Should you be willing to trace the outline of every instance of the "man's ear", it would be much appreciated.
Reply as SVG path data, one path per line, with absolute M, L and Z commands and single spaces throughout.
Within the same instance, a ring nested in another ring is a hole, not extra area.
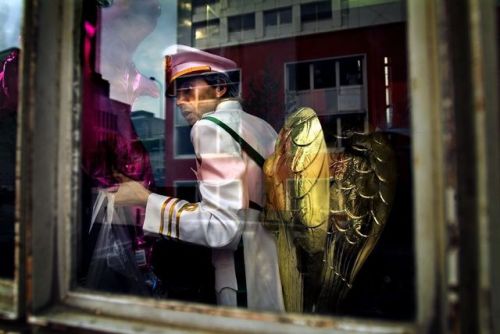
M 219 98 L 223 96 L 225 95 L 223 94 L 225 94 L 227 90 L 227 86 L 225 85 L 218 85 L 216 88 L 216 97 Z

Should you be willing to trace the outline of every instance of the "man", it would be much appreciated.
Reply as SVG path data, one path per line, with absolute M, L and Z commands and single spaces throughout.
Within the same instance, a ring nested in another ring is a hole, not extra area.
M 175 52 L 166 56 L 166 71 L 167 93 L 176 96 L 176 102 L 186 120 L 192 125 L 191 136 L 197 162 L 196 176 L 202 200 L 197 203 L 189 203 L 182 199 L 151 193 L 139 183 L 128 180 L 122 183 L 115 195 L 115 205 L 146 205 L 144 231 L 212 248 L 212 261 L 215 268 L 215 286 L 218 305 L 237 306 L 237 284 L 234 255 L 239 243 L 243 239 L 245 277 L 248 307 L 261 310 L 284 310 L 277 258 L 276 243 L 272 236 L 258 221 L 259 211 L 264 202 L 262 161 L 273 152 L 276 133 L 268 123 L 243 111 L 238 100 L 238 86 L 229 79 L 228 71 L 236 69 L 236 64 L 231 60 L 185 46 L 177 46 Z M 164 265 L 168 265 L 167 257 Z

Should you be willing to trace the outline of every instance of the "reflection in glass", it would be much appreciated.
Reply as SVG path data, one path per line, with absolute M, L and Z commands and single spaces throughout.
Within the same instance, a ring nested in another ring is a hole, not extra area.
M 314 76 L 313 81 L 314 79 L 314 87 L 315 89 L 335 87 L 335 63 L 329 59 L 324 61 L 318 61 L 313 63 Z
M 349 167 L 352 173 L 330 190 L 345 200 L 347 208 L 328 229 L 329 238 L 349 230 L 349 237 L 363 238 L 368 232 L 355 221 L 357 216 L 383 212 L 386 221 L 383 233 L 377 235 L 378 241 L 362 266 L 354 266 L 347 260 L 337 262 L 356 269 L 357 275 L 342 274 L 349 288 L 339 303 L 322 309 L 323 313 L 403 319 L 411 319 L 414 314 L 414 296 L 410 145 L 407 102 L 406 47 L 404 1 L 342 1 L 342 6 L 332 6 L 332 1 L 281 1 L 277 8 L 267 2 L 257 3 L 251 9 L 238 6 L 243 1 L 178 1 L 179 10 L 169 1 L 116 1 L 109 9 L 87 4 L 85 40 L 83 138 L 83 228 L 91 234 L 81 242 L 84 248 L 80 282 L 90 288 L 125 293 L 134 293 L 163 298 L 216 304 L 212 249 L 174 240 L 175 228 L 183 218 L 175 219 L 176 209 L 166 204 L 163 214 L 166 231 L 171 221 L 172 232 L 162 240 L 143 235 L 141 227 L 146 213 L 144 207 L 132 205 L 113 209 L 108 219 L 127 222 L 119 228 L 106 226 L 107 212 L 112 200 L 108 193 L 128 180 L 135 180 L 154 193 L 192 202 L 185 210 L 193 209 L 206 193 L 198 191 L 202 177 L 193 173 L 204 160 L 195 158 L 191 123 L 184 120 L 176 99 L 168 97 L 160 104 L 158 86 L 148 84 L 144 77 L 162 78 L 169 61 L 164 59 L 164 50 L 171 44 L 188 44 L 237 63 L 239 90 L 244 111 L 265 120 L 277 131 L 283 128 L 286 119 L 300 107 L 311 107 L 315 112 L 324 136 L 325 148 L 337 157 L 361 156 L 368 144 L 363 138 L 374 140 L 368 151 L 380 144 L 377 135 L 382 132 L 392 150 L 381 149 L 370 159 L 371 176 L 367 178 L 363 165 Z M 366 204 L 353 208 L 351 195 L 340 194 L 357 186 L 366 198 L 372 196 L 374 182 L 383 189 L 380 201 L 388 200 L 384 194 L 385 175 L 377 169 L 387 152 L 395 153 L 394 167 L 383 169 L 398 175 L 397 182 L 391 184 L 394 200 L 390 214 Z M 323 262 L 307 262 L 301 244 L 296 268 L 305 279 L 304 287 L 317 285 L 313 280 Z M 100 257 L 104 238 L 115 256 L 101 260 L 99 271 L 92 262 Z M 107 283 L 100 285 L 91 284 L 92 275 L 101 275 Z M 318 312 L 310 298 L 305 311 Z M 134 280 L 145 283 L 138 289 L 127 283 Z M 136 264 L 128 277 L 122 268 Z M 317 212 L 326 206 L 316 202 Z M 162 82 L 161 88 L 169 88 L 169 82 Z M 288 146 L 284 154 L 294 154 Z M 229 167 L 222 172 L 229 174 L 233 171 Z M 235 257 L 240 266 L 245 261 Z M 382 11 L 388 15 L 373 15 Z M 390 121 L 386 110 L 390 107 Z
M 363 80 L 362 57 L 354 57 L 352 58 L 346 58 L 339 60 L 340 80 L 340 85 L 346 86 L 355 85 L 361 85 L 363 82 Z
M 96 2 L 85 2 L 84 40 L 82 150 L 83 203 L 85 208 L 83 212 L 83 257 L 78 280 L 89 287 L 118 292 L 131 292 L 148 295 L 148 286 L 135 284 L 136 280 L 143 275 L 142 271 L 148 274 L 151 264 L 151 246 L 143 235 L 141 230 L 133 226 L 145 214 L 142 208 L 125 208 L 118 210 L 123 222 L 122 226 L 109 226 L 102 223 L 98 216 L 92 216 L 92 207 L 96 204 L 96 214 L 105 189 L 116 185 L 122 177 L 138 180 L 150 188 L 157 181 L 161 184 L 163 167 L 162 158 L 163 153 L 158 148 L 158 143 L 163 137 L 163 127 L 151 127 L 149 120 L 159 120 L 146 113 L 135 114 L 135 122 L 139 130 L 134 127 L 132 107 L 137 101 L 136 109 L 149 108 L 157 115 L 161 115 L 158 100 L 160 93 L 157 85 L 150 77 L 163 77 L 156 74 L 154 68 L 149 67 L 147 76 L 138 68 L 144 66 L 144 59 L 134 60 L 135 52 L 140 44 L 155 28 L 162 11 L 158 0 L 145 1 L 116 1 L 108 7 L 101 7 Z M 145 100 L 140 101 L 141 96 L 152 98 L 152 104 Z M 139 140 L 138 132 L 144 136 L 144 141 Z M 155 283 L 152 276 L 150 285 Z
M 218 19 L 214 19 L 212 20 L 193 24 L 193 41 L 198 40 L 205 39 L 216 36 L 219 34 L 219 27 L 220 23 Z
M 21 26 L 22 12 L 22 2 L 0 0 L 0 21 L 2 25 L 0 29 L 0 278 L 14 278 L 14 234 L 15 190 L 15 156 L 17 125 L 18 87 Z
M 294 64 L 288 66 L 289 84 L 289 90 L 294 91 L 306 90 L 310 89 L 310 63 L 307 62 Z
M 292 11 L 291 7 L 285 7 L 287 8 L 282 8 L 274 10 L 265 11 L 264 14 L 264 25 L 267 26 L 275 26 L 284 24 L 288 24 L 292 22 Z
M 317 2 L 309 3 L 301 5 L 301 22 L 308 22 L 320 20 L 329 19 L 332 17 L 332 12 L 331 1 L 319 1 Z

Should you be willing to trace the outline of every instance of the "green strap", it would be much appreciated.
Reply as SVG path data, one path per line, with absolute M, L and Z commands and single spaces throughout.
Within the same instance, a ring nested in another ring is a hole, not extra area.
M 207 116 L 202 118 L 213 122 L 221 127 L 229 133 L 240 145 L 242 150 L 248 154 L 252 160 L 253 160 L 262 168 L 263 168 L 265 160 L 257 151 L 232 129 L 224 123 L 218 119 L 211 116 Z

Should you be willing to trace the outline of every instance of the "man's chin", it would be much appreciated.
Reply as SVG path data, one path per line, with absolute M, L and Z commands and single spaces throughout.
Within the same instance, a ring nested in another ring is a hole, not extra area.
M 194 125 L 198 120 L 198 118 L 195 118 L 197 117 L 190 115 L 188 115 L 184 117 L 186 121 L 189 125 Z

